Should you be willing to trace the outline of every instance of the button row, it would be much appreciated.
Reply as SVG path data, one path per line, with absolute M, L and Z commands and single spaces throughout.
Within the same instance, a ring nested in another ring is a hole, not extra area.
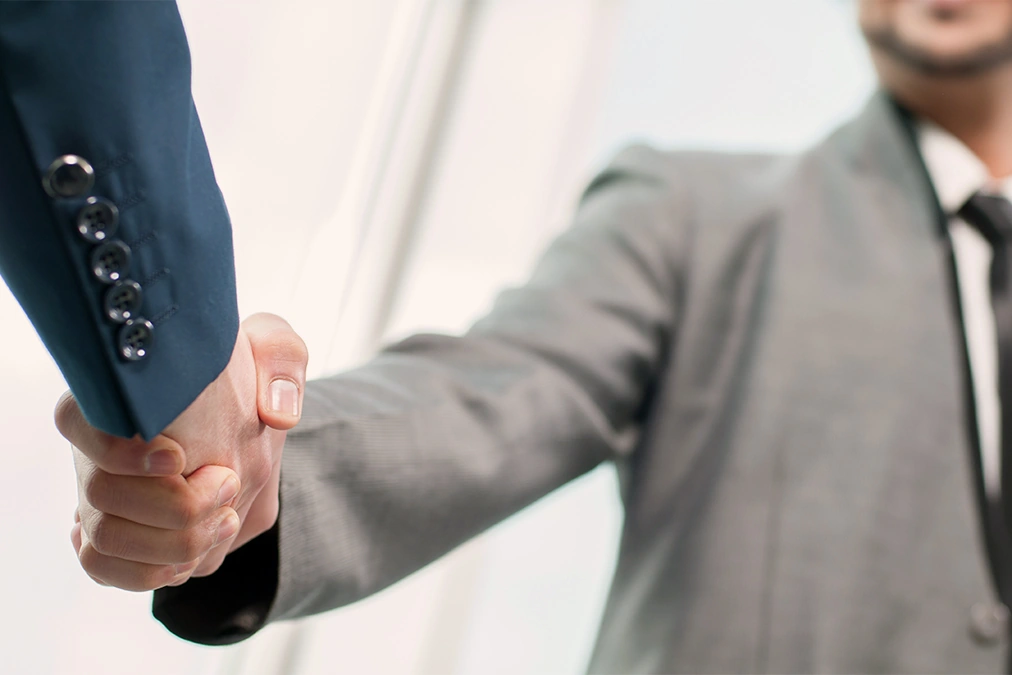
M 117 334 L 117 351 L 123 359 L 129 361 L 141 361 L 149 355 L 154 335 L 154 326 L 139 314 L 143 299 L 143 289 L 139 283 L 129 278 L 132 255 L 130 247 L 121 240 L 113 238 L 119 228 L 119 209 L 114 203 L 101 197 L 87 196 L 85 203 L 78 213 L 75 222 L 77 232 L 85 242 L 93 245 L 89 259 L 91 271 L 97 281 L 108 286 L 103 297 L 103 312 L 110 322 L 122 325 Z M 84 198 L 94 188 L 95 172 L 89 161 L 74 155 L 65 155 L 55 159 L 44 175 L 43 186 L 48 195 L 55 199 Z

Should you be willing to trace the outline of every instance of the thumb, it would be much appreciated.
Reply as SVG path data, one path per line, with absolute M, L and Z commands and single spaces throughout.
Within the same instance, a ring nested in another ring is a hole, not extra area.
M 301 417 L 302 397 L 305 386 L 308 351 L 304 342 L 284 319 L 272 314 L 261 313 L 250 316 L 243 322 L 242 329 L 249 341 L 257 372 L 257 399 L 259 416 L 262 422 L 274 429 L 285 431 L 294 427 Z

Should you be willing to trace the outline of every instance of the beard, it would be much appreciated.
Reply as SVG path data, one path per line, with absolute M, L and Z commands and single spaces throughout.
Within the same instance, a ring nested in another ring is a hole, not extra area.
M 1012 30 L 1001 40 L 980 47 L 966 53 L 953 56 L 940 56 L 903 40 L 891 26 L 863 31 L 868 43 L 924 76 L 956 78 L 981 75 L 1012 62 Z

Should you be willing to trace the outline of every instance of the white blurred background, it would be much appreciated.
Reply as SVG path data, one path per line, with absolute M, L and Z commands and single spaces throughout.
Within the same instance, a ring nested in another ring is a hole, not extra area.
M 378 343 L 419 330 L 461 331 L 488 306 L 497 288 L 521 282 L 547 240 L 563 228 L 583 184 L 617 148 L 634 139 L 675 147 L 791 151 L 812 143 L 859 108 L 874 85 L 849 1 L 821 0 L 180 0 L 193 54 L 194 93 L 234 226 L 242 314 L 268 309 L 286 316 L 310 343 L 312 375 L 331 372 L 366 358 Z M 4 327 L 0 413 L 6 468 L 0 475 L 0 512 L 4 521 L 0 582 L 0 673 L 106 675 L 385 673 L 420 674 L 580 673 L 586 665 L 611 575 L 621 518 L 613 472 L 605 467 L 558 492 L 397 586 L 363 603 L 313 619 L 272 627 L 240 646 L 210 650 L 178 641 L 149 616 L 149 597 L 96 587 L 79 569 L 68 538 L 76 496 L 69 450 L 53 428 L 50 411 L 65 385 L 12 296 L 0 288 L 0 325 Z

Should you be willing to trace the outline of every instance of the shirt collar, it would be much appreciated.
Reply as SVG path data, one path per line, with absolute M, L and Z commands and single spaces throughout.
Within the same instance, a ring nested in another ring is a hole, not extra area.
M 917 123 L 917 135 L 920 151 L 942 208 L 949 215 L 959 211 L 969 198 L 979 191 L 1002 194 L 1012 199 L 1012 177 L 997 181 L 991 178 L 985 165 L 969 148 L 953 135 L 931 122 L 922 120 Z

